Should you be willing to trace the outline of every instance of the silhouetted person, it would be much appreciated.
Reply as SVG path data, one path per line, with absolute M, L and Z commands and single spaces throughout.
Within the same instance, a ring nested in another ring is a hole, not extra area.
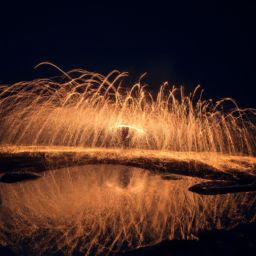
M 121 143 L 124 148 L 128 148 L 130 144 L 129 128 L 130 127 L 122 127 L 121 130 Z

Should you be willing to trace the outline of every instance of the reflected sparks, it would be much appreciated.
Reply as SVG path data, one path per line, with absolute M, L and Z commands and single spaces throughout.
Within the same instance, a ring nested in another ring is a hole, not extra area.
M 255 193 L 243 193 L 203 197 L 188 191 L 189 187 L 201 180 L 197 178 L 184 177 L 180 179 L 163 179 L 160 175 L 156 175 L 142 169 L 115 165 L 88 165 L 79 167 L 66 168 L 47 172 L 38 180 L 15 184 L 1 184 L 0 189 L 2 202 L 0 217 L 1 243 L 11 245 L 19 254 L 24 250 L 31 255 L 41 255 L 62 250 L 66 255 L 71 254 L 74 250 L 82 252 L 86 255 L 101 255 L 151 245 L 166 239 L 196 239 L 199 231 L 224 228 L 228 229 L 234 227 L 241 222 L 248 223 L 255 221 Z

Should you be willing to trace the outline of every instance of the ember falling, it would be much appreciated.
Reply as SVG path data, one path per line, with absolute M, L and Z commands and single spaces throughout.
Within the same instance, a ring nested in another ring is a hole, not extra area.
M 64 76 L 54 79 L 41 79 L 25 82 L 21 82 L 11 85 L 0 85 L 0 110 L 1 120 L 0 145 L 31 145 L 95 147 L 108 147 L 119 148 L 123 146 L 123 140 L 129 140 L 129 147 L 154 150 L 163 150 L 183 152 L 218 152 L 231 155 L 255 155 L 256 142 L 255 137 L 255 109 L 240 109 L 234 100 L 229 98 L 214 102 L 202 99 L 202 91 L 198 86 L 193 92 L 186 95 L 183 88 L 169 87 L 166 82 L 160 87 L 159 91 L 155 97 L 148 92 L 141 79 L 127 90 L 122 87 L 123 78 L 128 75 L 114 70 L 106 76 L 96 73 L 89 72 L 84 70 L 77 69 L 67 72 L 61 71 Z M 226 102 L 232 102 L 232 107 L 226 111 L 225 106 Z M 119 134 L 124 132 L 125 126 L 127 134 L 123 136 Z

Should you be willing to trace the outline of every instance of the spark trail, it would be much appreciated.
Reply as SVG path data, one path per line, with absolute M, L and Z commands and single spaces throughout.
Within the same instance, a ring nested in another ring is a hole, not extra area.
M 81 147 L 119 148 L 123 146 L 123 139 L 120 133 L 126 126 L 129 140 L 128 147 L 132 148 L 164 151 L 187 152 L 218 152 L 231 155 L 255 155 L 255 117 L 256 111 L 252 109 L 240 109 L 233 99 L 228 98 L 216 101 L 202 99 L 202 91 L 198 86 L 191 94 L 185 95 L 183 88 L 169 87 L 166 82 L 160 87 L 159 91 L 155 97 L 150 93 L 140 80 L 128 89 L 123 84 L 127 73 L 121 73 L 117 71 L 113 71 L 106 76 L 100 74 L 78 69 L 69 72 L 65 72 L 50 63 L 64 74 L 59 78 L 47 79 L 41 79 L 0 86 L 0 145 L 64 146 Z M 225 106 L 231 103 L 232 107 L 227 110 Z

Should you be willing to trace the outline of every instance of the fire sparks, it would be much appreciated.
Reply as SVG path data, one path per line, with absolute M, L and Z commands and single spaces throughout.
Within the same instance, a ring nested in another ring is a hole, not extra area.
M 114 71 L 106 76 L 78 69 L 66 73 L 55 66 L 62 73 L 62 77 L 51 79 L 39 79 L 7 85 L 0 85 L 0 163 L 3 167 L 0 172 L 23 171 L 47 171 L 36 183 L 12 184 L 0 184 L 0 191 L 2 199 L 0 218 L 0 245 L 9 243 L 14 249 L 18 245 L 14 238 L 32 245 L 29 249 L 39 255 L 47 254 L 48 250 L 63 249 L 68 256 L 75 250 L 83 251 L 87 255 L 99 255 L 122 251 L 156 243 L 166 239 L 192 239 L 194 234 L 202 230 L 212 228 L 226 228 L 225 221 L 233 228 L 242 220 L 249 223 L 255 221 L 255 215 L 252 209 L 255 202 L 255 195 L 251 193 L 227 195 L 205 198 L 187 191 L 188 187 L 202 179 L 226 179 L 235 182 L 240 179 L 249 182 L 255 181 L 256 158 L 256 138 L 255 109 L 240 109 L 234 100 L 227 98 L 216 102 L 202 99 L 202 92 L 198 87 L 187 96 L 183 88 L 169 87 L 165 84 L 161 86 L 156 96 L 151 95 L 140 80 L 128 90 L 124 85 L 124 79 L 127 74 Z M 183 177 L 182 183 L 178 183 L 170 176 L 161 176 L 170 172 L 194 177 Z M 68 168 L 73 165 L 86 165 L 88 166 Z M 233 107 L 226 109 L 226 103 L 231 103 Z M 12 179 L 21 177 L 14 173 Z M 64 167 L 61 172 L 53 169 Z M 142 169 L 154 170 L 153 174 Z
M 165 84 L 161 86 L 158 93 L 155 97 L 149 92 L 140 80 L 128 90 L 124 85 L 124 79 L 127 74 L 114 71 L 106 76 L 78 69 L 67 72 L 59 70 L 63 73 L 62 77 L 54 79 L 40 79 L 8 85 L 0 85 L 0 115 L 1 119 L 0 140 L 0 145 L 21 145 L 91 147 L 118 148 L 123 146 L 125 137 L 130 139 L 125 147 L 165 151 L 190 152 L 217 152 L 235 155 L 243 154 L 248 155 L 255 155 L 256 142 L 255 137 L 256 130 L 254 121 L 256 112 L 254 109 L 240 109 L 234 100 L 228 98 L 215 102 L 211 100 L 203 100 L 199 87 L 187 96 L 183 88 L 169 87 Z M 226 109 L 225 104 L 231 102 L 233 107 Z M 123 139 L 120 135 L 119 129 L 123 130 Z

